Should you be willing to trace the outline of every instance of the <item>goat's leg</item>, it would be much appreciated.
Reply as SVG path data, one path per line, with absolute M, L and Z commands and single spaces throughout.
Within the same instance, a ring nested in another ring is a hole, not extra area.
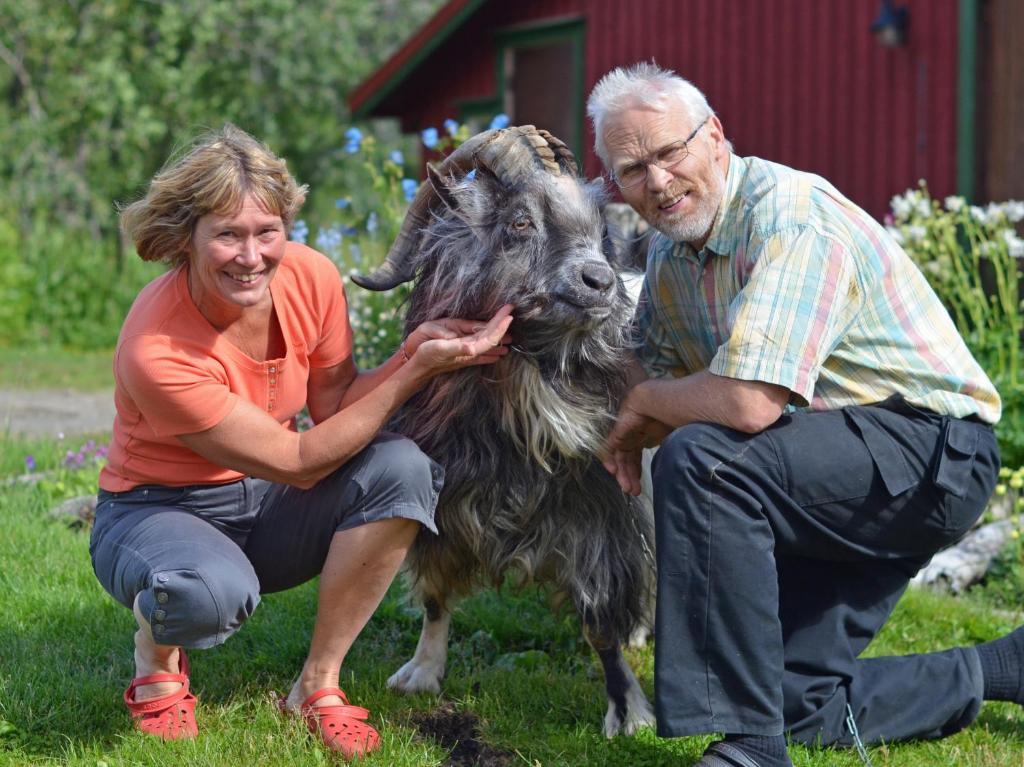
M 644 648 L 653 638 L 653 633 L 655 613 L 655 586 L 656 574 L 653 569 L 654 555 L 652 551 L 650 555 L 652 569 L 647 575 L 650 579 L 650 590 L 646 603 L 643 618 L 630 635 L 627 645 L 632 648 Z M 653 488 L 651 470 L 653 458 L 658 448 L 643 449 L 642 460 L 641 485 L 642 492 L 639 500 L 642 512 L 648 519 L 653 520 Z M 654 544 L 653 538 L 647 542 L 652 548 Z
M 631 735 L 643 727 L 653 725 L 655 721 L 653 710 L 634 673 L 624 658 L 619 643 L 601 636 L 596 631 L 586 631 L 587 639 L 599 657 L 603 668 L 608 699 L 608 707 L 604 720 L 604 735 L 610 738 L 620 734 Z
M 427 692 L 439 693 L 446 666 L 448 639 L 451 615 L 447 609 L 441 607 L 439 600 L 428 596 L 424 601 L 424 616 L 420 637 L 413 657 L 388 679 L 387 684 L 390 689 L 405 693 Z

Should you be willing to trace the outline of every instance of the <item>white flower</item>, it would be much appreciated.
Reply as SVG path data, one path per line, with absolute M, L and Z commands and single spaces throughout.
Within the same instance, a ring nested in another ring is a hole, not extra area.
M 922 197 L 915 202 L 915 210 L 920 217 L 926 218 L 930 216 L 932 212 L 932 207 L 929 199 Z
M 912 225 L 907 228 L 907 233 L 910 243 L 915 244 L 919 243 L 925 239 L 927 235 L 927 230 L 924 226 L 918 225 Z
M 987 223 L 988 220 L 986 212 L 984 209 L 978 206 L 972 205 L 969 209 L 970 216 L 976 221 L 983 224 Z
M 890 226 L 885 228 L 886 229 L 895 242 L 900 245 L 904 244 L 905 240 L 903 233 L 899 229 L 895 227 Z
M 945 198 L 944 203 L 946 210 L 953 213 L 959 212 L 963 208 L 966 203 L 964 198 L 960 196 L 949 196 Z
M 902 196 L 898 195 L 894 196 L 891 201 L 891 206 L 896 219 L 901 220 L 908 218 L 912 212 L 915 202 L 910 196 L 914 194 L 913 190 L 910 190 Z
M 1005 214 L 1011 223 L 1017 223 L 1024 219 L 1024 202 L 1016 200 L 1010 200 L 1004 203 L 1003 208 Z
M 987 223 L 994 224 L 1004 217 L 1004 213 L 1002 205 L 995 203 L 989 203 L 986 207 Z
M 1014 258 L 1020 258 L 1024 257 L 1024 241 L 1018 236 L 1014 230 L 1010 229 L 1006 229 L 1002 231 L 1002 235 L 1007 245 L 1009 255 Z

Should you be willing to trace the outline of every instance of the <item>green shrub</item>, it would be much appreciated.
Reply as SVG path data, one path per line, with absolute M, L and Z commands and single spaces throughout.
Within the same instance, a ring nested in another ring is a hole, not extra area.
M 65 346 L 83 350 L 111 348 L 115 344 L 121 323 L 139 289 L 163 270 L 161 266 L 142 262 L 133 256 L 119 259 L 115 244 L 91 241 L 61 230 L 38 225 L 31 237 L 6 236 L 0 231 L 0 317 L 0 346 Z
M 1024 241 L 1017 234 L 1015 225 L 1024 219 L 1024 203 L 1017 201 L 990 204 L 984 208 L 968 205 L 962 197 L 948 196 L 942 204 L 932 199 L 923 181 L 919 187 L 893 198 L 889 230 L 919 266 L 949 311 L 966 342 L 999 391 L 1003 401 L 1003 416 L 996 428 L 1005 465 L 1024 464 L 1024 377 L 1021 370 L 1021 335 L 1024 328 L 1024 309 L 1020 297 Z

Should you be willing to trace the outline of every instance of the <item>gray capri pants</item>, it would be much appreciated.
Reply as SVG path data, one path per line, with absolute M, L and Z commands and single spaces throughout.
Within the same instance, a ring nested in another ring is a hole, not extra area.
M 157 643 L 206 649 L 224 642 L 254 612 L 261 594 L 284 590 L 306 582 L 321 573 L 334 533 L 379 520 L 398 517 L 416 520 L 436 534 L 433 515 L 443 480 L 443 469 L 423 453 L 410 439 L 384 432 L 358 454 L 308 491 L 251 477 L 223 485 L 166 486 L 143 485 L 124 492 L 100 491 L 90 545 L 93 569 L 101 585 L 117 600 L 130 609 L 138 594 L 141 613 L 148 618 Z

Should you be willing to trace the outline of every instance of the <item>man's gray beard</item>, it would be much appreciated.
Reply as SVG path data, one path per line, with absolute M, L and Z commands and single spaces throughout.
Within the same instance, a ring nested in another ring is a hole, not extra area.
M 717 213 L 717 204 L 713 209 L 710 205 L 702 204 L 702 206 L 691 215 L 682 219 L 668 221 L 662 220 L 655 228 L 674 242 L 683 242 L 690 243 L 699 242 L 706 239 L 709 234 Z
M 663 219 L 653 227 L 673 241 L 691 243 L 703 242 L 709 235 L 716 218 L 718 210 L 723 198 L 726 178 L 724 173 L 719 167 L 715 166 L 712 185 L 704 199 L 693 213 L 681 219 L 667 220 Z

